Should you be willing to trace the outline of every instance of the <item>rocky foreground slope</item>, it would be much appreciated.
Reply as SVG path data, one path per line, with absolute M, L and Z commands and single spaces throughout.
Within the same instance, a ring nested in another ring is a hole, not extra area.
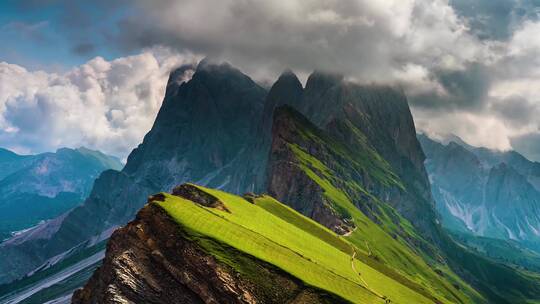
M 150 198 L 149 204 L 140 211 L 134 221 L 114 233 L 109 242 L 105 262 L 82 290 L 76 291 L 72 303 L 308 303 L 418 303 L 451 303 L 445 299 L 438 300 L 421 289 L 419 285 L 404 285 L 386 273 L 367 265 L 360 256 L 364 251 L 323 227 L 267 196 L 248 195 L 244 198 L 190 184 L 185 184 L 174 189 L 172 194 L 159 194 Z M 359 269 L 364 277 L 358 274 Z
M 297 278 L 271 264 L 256 260 L 253 256 L 215 240 L 206 239 L 207 244 L 201 245 L 193 236 L 193 232 L 186 227 L 178 224 L 158 203 L 165 199 L 165 195 L 157 195 L 138 213 L 136 219 L 114 233 L 109 242 L 106 259 L 84 288 L 75 293 L 72 303 L 274 303 L 346 303 L 344 300 L 320 290 L 307 286 Z M 174 190 L 192 203 L 204 204 L 206 198 L 215 199 L 211 194 L 191 185 L 184 185 Z M 227 256 L 233 260 L 225 262 L 204 248 L 210 246 L 218 246 L 229 252 Z M 229 265 L 238 265 L 242 268 L 233 267 Z

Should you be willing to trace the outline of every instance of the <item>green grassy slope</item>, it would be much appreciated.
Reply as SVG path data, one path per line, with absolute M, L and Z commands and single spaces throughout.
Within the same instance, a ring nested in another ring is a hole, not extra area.
M 540 272 L 540 254 L 525 247 L 519 243 L 511 240 L 505 240 L 471 235 L 467 233 L 456 232 L 452 232 L 452 237 L 458 242 L 468 247 L 477 252 L 497 261 L 514 267 L 537 272 Z
M 353 223 L 356 229 L 345 238 L 359 249 L 358 255 L 385 274 L 422 293 L 434 301 L 448 301 L 454 303 L 468 303 L 485 302 L 482 296 L 449 269 L 437 249 L 420 237 L 411 223 L 402 217 L 391 206 L 372 194 L 373 189 L 383 196 L 384 191 L 404 191 L 403 185 L 386 161 L 367 143 L 361 131 L 347 121 L 336 122 L 335 127 L 339 129 L 338 134 L 346 134 L 347 144 L 330 136 L 291 110 L 290 116 L 295 118 L 293 127 L 289 126 L 289 135 L 286 146 L 292 153 L 295 159 L 287 161 L 293 164 L 322 189 L 326 200 L 335 213 Z M 362 181 L 371 180 L 371 190 L 365 189 Z
M 204 248 L 220 260 L 226 263 L 231 260 L 226 251 L 216 249 L 205 240 L 218 241 L 278 267 L 301 280 L 307 285 L 329 292 L 354 303 L 384 303 L 383 296 L 391 299 L 392 303 L 435 303 L 434 297 L 415 287 L 411 287 L 378 269 L 376 264 L 366 263 L 366 254 L 359 254 L 362 250 L 343 238 L 338 236 L 331 231 L 267 196 L 255 198 L 252 203 L 240 197 L 215 190 L 200 187 L 198 188 L 216 197 L 224 203 L 229 212 L 202 206 L 186 199 L 166 194 L 164 202 L 156 202 Z M 351 258 L 356 250 L 354 269 L 362 273 L 361 277 L 352 269 Z M 453 302 L 440 298 L 441 304 Z
M 320 130 L 292 110 L 285 109 L 294 120 L 294 126 L 288 125 L 287 132 L 283 137 L 287 149 L 295 156 L 287 161 L 290 168 L 294 166 L 320 187 L 326 200 L 338 215 L 353 223 L 356 228 L 346 239 L 360 249 L 359 255 L 366 255 L 363 261 L 373 261 L 370 265 L 410 287 L 426 295 L 430 295 L 441 301 L 447 300 L 453 303 L 536 303 L 540 293 L 540 285 L 537 277 L 533 274 L 517 270 L 484 258 L 456 244 L 445 233 L 435 231 L 442 239 L 442 245 L 436 247 L 426 242 L 408 221 L 392 208 L 390 203 L 383 201 L 384 195 L 401 188 L 405 192 L 411 191 L 411 187 L 403 188 L 403 185 L 383 159 L 366 143 L 361 131 L 346 121 L 337 122 L 339 130 L 333 130 L 334 134 L 342 135 L 339 141 L 326 135 L 328 131 Z M 474 288 L 462 279 L 463 277 L 474 283 Z
M 389 206 L 381 207 L 383 216 L 379 216 L 380 224 L 377 224 L 357 209 L 344 192 L 334 186 L 328 179 L 324 178 L 324 174 L 317 174 L 313 165 L 299 153 L 300 165 L 307 175 L 323 188 L 326 196 L 331 201 L 341 210 L 345 211 L 357 227 L 351 235 L 345 238 L 360 248 L 359 254 L 364 255 L 365 259 L 379 265 L 387 265 L 383 269 L 389 275 L 393 276 L 405 284 L 412 286 L 417 286 L 419 290 L 425 294 L 433 295 L 440 300 L 445 299 L 451 302 L 462 303 L 468 303 L 482 297 L 454 274 L 450 270 L 447 266 L 427 257 L 421 253 L 413 250 L 401 235 L 390 233 L 400 228 L 406 233 L 410 233 L 410 238 L 418 238 L 411 224 L 399 216 L 399 223 L 394 223 L 385 213 L 398 214 Z M 355 188 L 361 188 L 356 183 Z M 431 262 L 430 266 L 426 261 Z
M 540 274 L 519 270 L 515 268 L 496 261 L 490 258 L 486 258 L 469 250 L 464 246 L 453 241 L 449 238 L 444 246 L 444 250 L 450 262 L 457 264 L 462 269 L 476 278 L 478 283 L 476 289 L 480 291 L 490 299 L 489 303 L 503 303 L 507 304 L 522 303 L 531 303 L 540 304 Z

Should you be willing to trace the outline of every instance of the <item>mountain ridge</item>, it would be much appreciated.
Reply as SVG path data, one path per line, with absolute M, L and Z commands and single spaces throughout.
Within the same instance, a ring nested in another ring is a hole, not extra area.
M 433 192 L 438 202 L 438 208 L 443 216 L 443 221 L 448 228 L 463 232 L 467 231 L 475 235 L 503 239 L 521 241 L 533 246 L 540 233 L 540 192 L 535 184 L 538 163 L 529 161 L 518 153 L 514 151 L 501 152 L 465 145 L 451 141 L 446 145 L 433 141 L 426 136 L 420 135 L 420 139 L 428 156 L 426 166 L 430 172 L 433 188 Z
M 355 85 L 338 75 L 314 72 L 303 89 L 295 76 L 285 72 L 269 92 L 229 65 L 217 65 L 204 61 L 188 82 L 170 81 L 162 107 L 153 127 L 130 156 L 123 171 L 106 171 L 96 180 L 92 192 L 83 205 L 70 212 L 49 239 L 26 242 L 18 246 L 0 249 L 0 254 L 6 261 L 10 254 L 41 250 L 38 258 L 21 255 L 17 265 L 0 265 L 5 281 L 34 269 L 46 260 L 82 246 L 93 246 L 93 239 L 102 240 L 116 227 L 126 224 L 145 203 L 149 195 L 169 190 L 179 184 L 193 182 L 239 194 L 246 192 L 263 192 L 266 188 L 281 201 L 316 219 L 355 244 L 358 257 L 401 285 L 417 290 L 420 294 L 459 303 L 486 302 L 509 303 L 513 300 L 535 299 L 540 293 L 535 286 L 535 279 L 516 270 L 501 266 L 467 251 L 451 240 L 438 224 L 424 163 L 424 154 L 417 139 L 414 124 L 406 98 L 402 91 L 384 86 Z M 514 280 L 505 291 L 501 289 L 500 277 Z M 295 110 L 284 111 L 281 105 L 294 103 Z M 281 121 L 293 123 L 276 124 L 280 112 L 286 114 Z M 302 192 L 306 184 L 312 191 L 309 196 Z M 302 185 L 291 190 L 285 186 Z M 219 110 L 232 104 L 235 108 Z M 233 216 L 224 212 L 223 217 Z
M 23 156 L 10 152 L 4 152 L 0 158 L 0 168 L 4 170 L 0 175 L 0 220 L 2 224 L 0 228 L 2 235 L 6 236 L 14 231 L 27 229 L 42 221 L 56 217 L 74 207 L 83 200 L 89 192 L 94 179 L 103 171 L 110 168 L 119 169 L 122 165 L 118 159 L 99 152 L 84 148 L 75 149 L 65 148 L 59 148 L 56 152 L 52 152 Z

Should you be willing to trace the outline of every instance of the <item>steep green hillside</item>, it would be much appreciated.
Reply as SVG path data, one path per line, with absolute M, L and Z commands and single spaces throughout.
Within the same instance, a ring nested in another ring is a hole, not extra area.
M 439 226 L 434 226 L 431 233 L 439 243 L 435 244 L 426 242 L 426 236 L 416 229 L 394 209 L 388 199 L 405 195 L 419 197 L 409 185 L 405 187 L 374 149 L 365 141 L 361 131 L 345 119 L 331 121 L 324 131 L 319 129 L 292 108 L 284 107 L 276 110 L 274 117 L 274 139 L 272 146 L 270 166 L 269 189 L 271 195 L 338 232 L 345 232 L 346 239 L 361 249 L 358 254 L 362 253 L 386 269 L 393 269 L 387 275 L 399 274 L 405 284 L 416 284 L 428 294 L 457 303 L 527 303 L 539 299 L 540 285 L 537 277 L 497 263 L 472 252 L 452 241 Z M 349 230 L 337 227 L 333 224 L 341 221 L 346 224 Z M 362 163 L 370 163 L 369 167 Z
M 242 272 L 242 265 L 232 264 L 233 259 L 227 250 L 214 246 L 212 241 L 217 241 L 274 265 L 300 279 L 308 285 L 327 291 L 355 303 L 384 303 L 383 298 L 388 298 L 393 303 L 454 303 L 437 290 L 428 290 L 369 258 L 365 249 L 352 243 L 359 240 L 359 236 L 341 237 L 317 223 L 301 215 L 292 209 L 267 196 L 243 198 L 230 194 L 197 186 L 201 190 L 215 198 L 217 202 L 213 207 L 207 207 L 184 198 L 167 194 L 162 202 L 156 202 L 204 248 L 223 262 Z M 370 232 L 381 238 L 380 233 L 374 229 Z M 245 275 L 257 277 L 257 273 L 246 273 Z M 462 294 L 460 298 L 467 299 Z
M 527 248 L 517 241 L 496 239 L 487 237 L 473 236 L 467 233 L 455 232 L 451 232 L 454 239 L 460 243 L 467 246 L 475 251 L 495 260 L 506 264 L 527 270 L 535 271 L 540 273 L 540 254 Z
M 293 109 L 285 107 L 277 110 L 275 116 L 277 128 L 282 128 L 283 132 L 276 131 L 279 138 L 273 145 L 275 151 L 279 149 L 280 159 L 287 154 L 286 170 L 298 180 L 307 177 L 311 187 L 322 190 L 321 199 L 335 217 L 343 219 L 351 228 L 344 238 L 359 248 L 358 255 L 373 266 L 383 270 L 386 274 L 407 285 L 422 291 L 427 295 L 434 295 L 440 301 L 446 300 L 457 303 L 466 303 L 483 298 L 449 269 L 436 249 L 421 238 L 409 221 L 400 216 L 390 205 L 378 199 L 390 191 L 403 191 L 403 186 L 390 167 L 365 141 L 361 131 L 346 121 L 336 121 L 331 125 L 347 138 L 347 146 L 341 141 L 335 140 L 309 122 Z M 287 201 L 291 205 L 296 205 Z

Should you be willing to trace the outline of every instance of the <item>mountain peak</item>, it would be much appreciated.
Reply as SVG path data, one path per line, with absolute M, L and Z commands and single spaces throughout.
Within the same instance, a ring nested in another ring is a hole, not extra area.
M 284 70 L 280 75 L 277 82 L 281 81 L 279 80 L 284 80 L 299 81 L 296 74 L 290 69 L 288 68 Z
M 198 65 L 195 72 L 191 78 L 191 82 L 196 85 L 202 85 L 205 87 L 200 89 L 206 90 L 213 96 L 226 95 L 228 91 L 237 89 L 256 90 L 263 93 L 266 91 L 252 80 L 251 78 L 238 69 L 227 62 L 220 62 L 205 58 Z M 242 102 L 249 102 L 248 99 Z
M 447 145 L 451 143 L 453 143 L 457 144 L 470 151 L 475 150 L 473 149 L 478 149 L 478 147 L 473 146 L 468 143 L 462 139 L 462 138 L 457 135 L 453 133 L 450 133 L 443 137 L 444 138 L 440 141 L 444 144 Z
M 343 81 L 344 77 L 343 75 L 336 73 L 328 72 L 324 72 L 316 70 L 309 76 L 306 85 L 306 90 L 316 88 L 320 90 L 325 90 L 336 85 L 342 81 Z
M 199 62 L 196 68 L 196 72 L 206 71 L 209 72 L 214 72 L 235 71 L 239 71 L 229 63 L 228 62 L 220 61 L 216 60 L 212 58 L 206 57 Z
M 94 153 L 105 154 L 98 150 L 95 150 L 88 148 L 84 146 L 81 146 L 75 149 L 76 150 L 82 153 Z
M 195 70 L 197 68 L 192 64 L 185 64 L 175 69 L 170 73 L 167 85 L 167 87 L 174 84 L 178 85 L 187 80 L 186 78 L 186 74 L 190 72 Z
M 265 111 L 267 111 L 270 113 L 277 107 L 284 104 L 287 104 L 295 106 L 300 100 L 303 90 L 302 85 L 295 74 L 290 70 L 285 70 L 278 79 L 272 86 L 268 94 L 267 98 Z
M 55 152 L 57 154 L 67 153 L 74 152 L 77 150 L 75 149 L 74 149 L 67 147 L 59 147 L 61 148 L 57 148 Z
M 272 86 L 273 87 L 277 84 L 290 84 L 303 90 L 303 86 L 302 85 L 296 74 L 291 70 L 287 69 L 282 72 L 278 78 L 274 83 Z

